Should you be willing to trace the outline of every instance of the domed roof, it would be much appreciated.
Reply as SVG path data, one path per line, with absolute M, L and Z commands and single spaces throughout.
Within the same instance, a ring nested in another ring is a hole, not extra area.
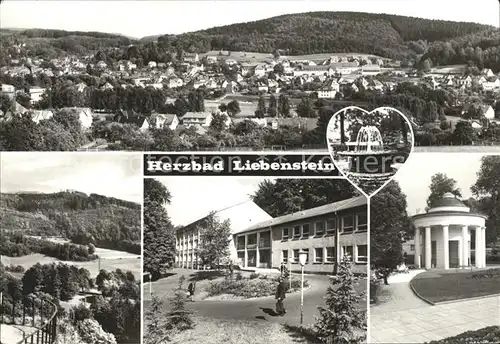
M 445 207 L 460 207 L 467 208 L 467 206 L 454 195 L 453 194 L 448 192 L 449 193 L 444 194 L 441 198 L 437 200 L 432 204 L 432 208 Z

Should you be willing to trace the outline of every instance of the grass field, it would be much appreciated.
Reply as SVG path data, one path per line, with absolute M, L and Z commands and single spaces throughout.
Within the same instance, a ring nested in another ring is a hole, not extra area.
M 5 265 L 22 265 L 26 271 L 32 266 L 38 263 L 45 264 L 57 263 L 59 262 L 85 268 L 90 271 L 91 277 L 96 277 L 99 272 L 99 260 L 95 260 L 87 262 L 82 262 L 62 261 L 55 258 L 46 256 L 41 254 L 30 254 L 30 255 L 19 257 L 13 257 L 1 256 L 1 262 Z M 126 271 L 131 271 L 137 279 L 141 279 L 141 261 L 138 256 L 134 256 L 138 258 L 120 258 L 117 253 L 117 258 L 110 259 L 106 258 L 100 260 L 100 269 L 104 269 L 109 271 L 119 269 Z
M 310 344 L 317 343 L 311 338 L 300 333 L 293 328 L 281 325 L 281 324 L 264 321 L 231 321 L 201 317 L 195 318 L 196 325 L 194 329 L 183 332 L 174 337 L 172 343 L 179 344 L 195 344 L 202 343 L 206 344 L 237 343 L 262 344 L 262 343 L 285 344 L 295 343 Z
M 492 295 L 500 293 L 500 274 L 490 278 L 471 278 L 472 275 L 479 272 L 449 272 L 443 273 L 431 271 L 427 271 L 416 276 L 410 283 L 416 292 L 425 299 L 434 303 L 464 299 L 483 296 Z

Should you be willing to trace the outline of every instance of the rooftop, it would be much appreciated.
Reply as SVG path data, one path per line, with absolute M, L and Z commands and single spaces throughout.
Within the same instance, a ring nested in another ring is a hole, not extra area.
M 453 194 L 448 192 L 448 193 L 444 194 L 441 198 L 435 201 L 432 205 L 431 210 L 432 208 L 447 207 L 458 207 L 467 208 L 467 206 L 454 195 Z
M 238 233 L 241 233 L 259 229 L 271 227 L 283 224 L 305 219 L 323 215 L 360 206 L 366 205 L 368 200 L 363 196 L 356 197 L 336 202 L 313 208 L 289 214 L 258 223 Z

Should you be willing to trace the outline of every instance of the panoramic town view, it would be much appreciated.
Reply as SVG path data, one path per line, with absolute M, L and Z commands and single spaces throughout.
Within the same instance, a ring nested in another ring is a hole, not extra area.
M 164 177 L 144 180 L 144 271 L 147 275 L 143 291 L 144 313 L 144 343 L 241 343 L 292 343 L 337 343 L 338 338 L 345 338 L 346 343 L 360 343 L 366 341 L 367 278 L 368 246 L 367 200 L 346 179 L 280 179 L 221 177 L 210 178 Z M 189 195 L 195 189 L 201 195 L 195 200 Z M 212 198 L 216 191 L 222 197 Z
M 62 344 L 124 344 L 140 342 L 141 220 L 140 192 L 141 178 L 140 163 L 133 164 L 128 156 L 100 157 L 90 154 L 68 157 L 55 154 L 41 156 L 34 153 L 1 153 L 1 201 L 0 272 L 2 283 L 1 294 L 1 344 L 29 343 L 50 344 L 56 342 Z M 103 184 L 101 177 L 113 174 L 115 182 Z M 123 190 L 122 183 L 130 185 L 130 190 Z
M 414 155 L 408 162 L 407 169 L 401 170 L 389 184 L 371 199 L 370 256 L 371 269 L 370 292 L 370 343 L 494 343 L 500 339 L 499 313 L 500 299 L 500 200 L 500 157 L 478 154 L 434 153 Z M 470 168 L 463 169 L 464 164 Z
M 475 344 L 500 343 L 500 0 L 455 1 L 451 0 L 294 0 L 157 0 L 0 1 L 0 344 L 361 344 L 378 343 Z
M 190 29 L 175 35 L 167 33 L 137 38 L 106 32 L 86 32 L 82 29 L 10 28 L 2 24 L 0 62 L 1 150 L 73 151 L 134 150 L 138 151 L 215 150 L 327 150 L 325 134 L 327 123 L 334 112 L 350 104 L 370 110 L 378 106 L 392 106 L 402 111 L 412 122 L 417 150 L 500 151 L 500 32 L 496 21 L 489 24 L 458 21 L 440 21 L 396 15 L 353 12 L 332 12 L 334 5 L 312 3 L 301 12 L 267 18 L 263 13 L 257 21 L 208 26 L 200 30 Z M 7 17 L 10 9 L 18 11 L 20 6 L 7 1 L 2 4 L 2 21 L 14 22 Z M 498 11 L 498 3 L 485 1 L 484 13 Z M 179 1 L 161 5 L 167 12 L 183 6 Z M 226 4 L 214 3 L 214 11 L 225 6 L 235 10 L 236 2 Z M 322 12 L 311 12 L 314 7 L 322 8 Z M 392 13 L 392 4 L 386 9 Z

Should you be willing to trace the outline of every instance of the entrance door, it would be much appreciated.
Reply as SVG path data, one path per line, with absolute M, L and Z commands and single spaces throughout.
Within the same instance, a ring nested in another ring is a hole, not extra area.
M 436 268 L 436 256 L 437 252 L 436 247 L 436 241 L 432 241 L 431 244 L 431 266 L 432 268 Z
M 459 241 L 449 241 L 449 267 L 452 268 L 458 268 L 459 266 Z
M 248 267 L 257 267 L 256 254 L 256 250 L 250 250 L 247 252 L 248 256 Z

